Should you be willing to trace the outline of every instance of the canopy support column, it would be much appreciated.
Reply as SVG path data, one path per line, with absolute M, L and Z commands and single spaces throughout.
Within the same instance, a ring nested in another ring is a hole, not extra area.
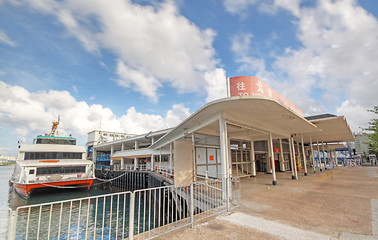
M 161 148 L 159 150 L 159 167 L 161 170 L 162 166 L 162 161 Z
M 170 149 L 169 162 L 170 172 L 172 175 L 173 171 L 173 166 L 172 162 L 173 164 L 172 157 L 172 143 L 169 144 Z
M 275 168 L 275 162 L 274 157 L 273 144 L 272 135 L 273 134 L 269 133 L 268 145 L 269 149 L 268 150 L 270 153 L 271 167 L 273 179 L 272 183 L 273 185 L 277 185 L 277 182 Z
M 222 186 L 223 198 L 227 200 L 226 202 L 227 204 L 227 209 L 229 209 L 229 199 L 230 193 L 229 184 L 229 149 L 227 133 L 227 123 L 224 118 L 221 115 L 219 119 L 220 141 L 221 160 L 222 176 L 223 182 Z
M 324 168 L 326 171 L 327 167 L 326 162 L 325 150 L 324 146 L 324 142 L 322 140 L 322 149 L 324 161 Z
M 268 138 L 267 142 L 268 148 L 267 154 L 267 158 L 265 159 L 266 163 L 266 173 L 271 174 L 272 174 L 272 170 L 271 161 L 268 159 L 274 158 L 274 152 L 272 155 L 272 152 L 270 150 L 270 144 L 271 144 L 269 139 L 269 135 L 268 133 Z
M 294 170 L 295 176 L 296 181 L 298 178 L 297 170 L 296 157 L 294 142 L 293 136 L 292 138 L 292 142 L 291 140 L 292 145 L 291 148 L 292 146 L 293 160 Z
M 280 169 L 283 173 L 285 171 L 284 156 L 282 143 L 282 139 L 279 139 L 280 156 Z
M 319 170 L 322 171 L 321 163 L 320 150 L 319 142 L 317 139 L 317 150 L 318 156 L 319 166 Z
M 110 148 L 111 152 L 110 150 L 110 166 L 114 165 L 113 164 L 112 156 L 114 153 L 114 145 L 111 145 Z
M 302 166 L 302 160 L 301 153 L 299 145 L 299 142 L 297 142 L 297 159 L 296 157 L 297 163 L 296 161 L 298 168 L 297 166 L 297 170 L 301 170 Z M 301 166 L 301 168 L 298 167 Z
M 254 142 L 255 141 L 251 140 L 251 159 L 250 157 L 251 161 L 251 177 L 256 177 L 256 166 L 255 159 L 254 146 Z
M 121 169 L 124 169 L 124 161 L 125 161 L 124 157 L 121 157 Z M 121 151 L 125 150 L 124 149 L 124 143 L 122 143 L 121 146 Z
M 312 142 L 312 138 L 310 135 L 310 142 L 311 150 L 312 162 L 313 168 L 313 172 L 315 172 L 315 160 L 313 146 Z
M 151 171 L 154 171 L 154 154 L 151 154 Z
M 297 179 L 295 178 L 294 165 L 294 159 L 292 149 L 292 137 L 288 138 L 289 145 L 290 161 L 291 168 L 292 174 L 292 180 L 293 180 Z
M 134 169 L 135 171 L 138 167 L 138 160 L 137 156 L 134 156 Z M 134 142 L 134 147 L 135 149 L 139 149 L 139 145 L 137 141 Z
M 302 152 L 303 157 L 304 167 L 305 172 L 304 175 L 307 176 L 307 161 L 305 152 L 303 138 L 303 134 L 301 134 L 301 138 Z

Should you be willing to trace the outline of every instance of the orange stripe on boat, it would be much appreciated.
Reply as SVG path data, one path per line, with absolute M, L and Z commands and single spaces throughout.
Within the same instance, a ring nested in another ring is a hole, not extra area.
M 41 160 L 38 162 L 52 163 L 60 162 L 60 160 Z

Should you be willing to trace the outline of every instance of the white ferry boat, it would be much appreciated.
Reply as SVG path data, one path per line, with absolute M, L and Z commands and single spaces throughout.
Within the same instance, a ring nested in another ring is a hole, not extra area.
M 13 174 L 10 180 L 10 184 L 18 194 L 25 198 L 29 198 L 30 194 L 34 189 L 50 187 L 61 188 L 66 188 L 70 186 L 74 186 L 88 190 L 93 183 L 94 179 L 94 165 L 92 161 L 86 160 L 86 150 L 85 146 L 76 146 L 76 138 L 68 137 L 61 137 L 46 135 L 48 136 L 39 136 L 35 139 L 33 144 L 23 145 L 20 146 L 18 156 Z

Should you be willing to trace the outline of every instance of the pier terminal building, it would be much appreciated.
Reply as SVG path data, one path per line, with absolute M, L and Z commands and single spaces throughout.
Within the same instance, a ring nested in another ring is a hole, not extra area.
M 173 177 L 175 185 L 186 184 L 194 181 L 197 177 L 220 178 L 227 178 L 228 176 L 255 177 L 257 172 L 265 172 L 272 175 L 272 184 L 277 184 L 276 171 L 290 171 L 293 179 L 298 179 L 299 174 L 305 176 L 316 169 L 323 169 L 342 164 L 336 155 L 336 150 L 345 147 L 345 142 L 353 142 L 354 138 L 345 117 L 328 114 L 309 117 L 304 117 L 302 111 L 261 80 L 254 77 L 241 76 L 229 78 L 229 97 L 210 102 L 191 115 L 176 127 L 147 133 L 142 135 L 126 135 L 118 140 L 101 143 L 93 146 L 93 159 L 97 159 L 101 164 L 113 169 L 144 169 L 169 172 Z

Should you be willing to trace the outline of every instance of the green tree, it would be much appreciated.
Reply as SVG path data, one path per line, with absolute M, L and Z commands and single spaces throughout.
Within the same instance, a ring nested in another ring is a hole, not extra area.
M 378 118 L 374 118 L 369 122 L 369 126 L 366 130 L 373 132 L 371 133 L 373 134 L 369 135 L 369 146 L 370 150 L 376 154 L 377 152 L 378 154 Z M 375 106 L 373 110 L 369 110 L 367 111 L 372 112 L 378 115 L 378 105 L 376 106 Z

